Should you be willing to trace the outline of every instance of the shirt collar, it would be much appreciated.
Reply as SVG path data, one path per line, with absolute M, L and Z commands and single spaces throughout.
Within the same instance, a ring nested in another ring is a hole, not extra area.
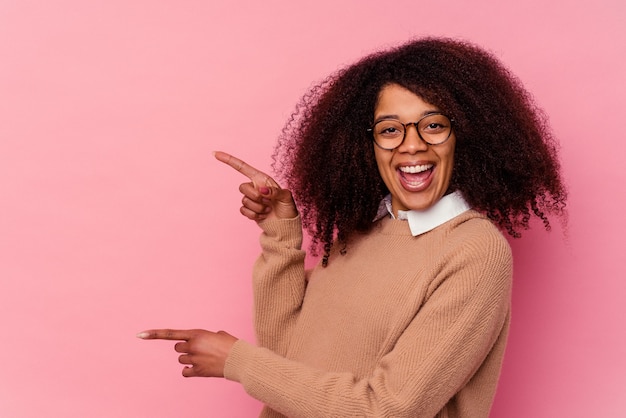
M 420 210 L 398 211 L 398 220 L 407 220 L 412 234 L 414 236 L 420 235 L 437 227 L 470 209 L 470 207 L 463 197 L 459 190 L 444 196 L 432 206 L 424 210 Z M 375 221 L 389 215 L 394 218 L 391 202 L 391 195 L 388 195 L 381 201 Z

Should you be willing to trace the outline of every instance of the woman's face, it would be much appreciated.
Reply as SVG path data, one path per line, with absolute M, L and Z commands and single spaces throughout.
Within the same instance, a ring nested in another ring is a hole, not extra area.
M 374 144 L 376 161 L 381 176 L 391 194 L 394 214 L 399 210 L 424 210 L 432 206 L 443 197 L 449 186 L 452 173 L 456 139 L 453 131 L 446 142 L 436 145 L 429 145 L 420 138 L 414 126 L 408 126 L 403 144 L 391 151 L 382 149 Z M 441 111 L 437 107 L 426 102 L 410 91 L 397 84 L 390 84 L 381 89 L 375 110 L 374 123 L 384 119 L 396 119 L 403 123 L 416 122 L 426 114 Z

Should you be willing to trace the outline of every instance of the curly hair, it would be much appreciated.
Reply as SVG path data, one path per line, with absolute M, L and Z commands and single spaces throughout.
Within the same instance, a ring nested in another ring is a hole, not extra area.
M 323 265 L 327 263 L 331 247 L 336 239 L 344 251 L 352 233 L 370 231 L 382 197 L 389 193 L 378 172 L 371 134 L 366 131 L 371 125 L 379 93 L 385 85 L 396 84 L 409 90 L 453 118 L 456 143 L 453 172 L 448 192 L 459 190 L 473 208 L 485 214 L 499 227 L 516 238 L 521 236 L 520 230 L 528 228 L 532 214 L 542 220 L 546 230 L 551 229 L 547 213 L 563 217 L 567 194 L 560 172 L 556 144 L 545 116 L 519 81 L 491 54 L 468 42 L 444 38 L 422 38 L 397 47 L 372 54 L 328 77 L 302 97 L 284 128 L 273 155 L 273 168 L 294 194 L 305 227 L 313 237 L 312 250 L 317 254 L 321 246 L 324 251 Z

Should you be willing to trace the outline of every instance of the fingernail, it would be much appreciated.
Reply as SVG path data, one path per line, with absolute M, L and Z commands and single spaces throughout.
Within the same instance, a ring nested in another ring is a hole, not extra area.
M 141 332 L 137 334 L 136 333 L 136 337 L 142 339 L 144 339 L 148 337 L 149 335 L 149 333 L 145 332 Z
M 269 190 L 270 191 L 268 187 L 265 187 L 263 186 L 259 188 L 260 193 L 265 195 L 269 194 Z

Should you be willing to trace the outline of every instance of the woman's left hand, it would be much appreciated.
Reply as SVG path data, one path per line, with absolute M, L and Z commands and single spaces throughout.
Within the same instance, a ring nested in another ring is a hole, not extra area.
M 186 365 L 182 371 L 182 375 L 186 377 L 224 377 L 224 368 L 226 360 L 237 338 L 223 331 L 213 332 L 199 329 L 189 330 L 154 329 L 140 332 L 137 337 L 148 340 L 155 339 L 180 341 L 175 344 L 174 348 L 176 352 L 182 353 L 179 357 L 179 363 Z

